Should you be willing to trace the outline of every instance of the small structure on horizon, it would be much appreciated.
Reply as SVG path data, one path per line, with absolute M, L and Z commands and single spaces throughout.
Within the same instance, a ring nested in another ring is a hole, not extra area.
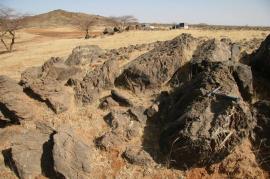
M 172 29 L 188 29 L 189 27 L 187 23 L 181 23 L 173 25 Z

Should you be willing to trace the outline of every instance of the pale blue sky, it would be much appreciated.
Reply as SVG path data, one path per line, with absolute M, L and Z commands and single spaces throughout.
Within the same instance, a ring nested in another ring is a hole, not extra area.
M 46 12 L 57 9 L 62 9 L 77 12 L 82 12 L 107 16 L 134 15 L 142 22 L 159 22 L 166 23 L 177 22 L 200 23 L 235 25 L 257 25 L 270 26 L 270 0 L 185 0 L 136 0 L 132 1 L 124 0 L 0 0 L 0 4 L 13 8 L 25 13 L 37 14 Z

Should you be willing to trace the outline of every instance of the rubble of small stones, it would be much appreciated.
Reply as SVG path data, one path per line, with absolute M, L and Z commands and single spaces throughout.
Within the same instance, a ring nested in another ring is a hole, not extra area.
M 0 76 L 0 131 L 2 143 L 1 147 L 4 164 L 3 168 L 8 168 L 19 178 L 25 179 L 42 177 L 53 178 L 91 178 L 95 172 L 95 152 L 108 153 L 116 152 L 125 164 L 141 167 L 172 167 L 178 170 L 187 170 L 195 168 L 208 168 L 218 163 L 224 165 L 223 161 L 233 160 L 232 155 L 236 149 L 248 140 L 252 142 L 257 165 L 269 172 L 269 157 L 270 103 L 267 98 L 261 98 L 261 93 L 269 94 L 270 79 L 269 68 L 270 61 L 269 57 L 270 35 L 258 46 L 256 41 L 254 46 L 259 47 L 253 53 L 247 54 L 243 60 L 243 49 L 247 49 L 243 42 L 233 42 L 229 39 L 209 39 L 195 38 L 188 34 L 183 34 L 171 40 L 149 44 L 133 45 L 116 49 L 104 50 L 97 46 L 84 46 L 76 47 L 67 59 L 53 57 L 47 61 L 40 67 L 30 67 L 22 73 L 20 82 L 15 81 L 6 76 Z M 106 127 L 96 136 L 91 136 L 91 141 L 85 139 L 75 118 L 70 127 L 64 120 L 56 125 L 57 117 L 68 118 L 73 111 L 88 108 L 99 110 L 102 121 Z M 51 120 L 44 120 L 45 114 L 40 114 L 40 105 L 45 106 Z M 121 31 L 121 28 L 107 29 L 106 34 L 110 34 Z M 133 52 L 142 52 L 140 56 L 134 59 L 130 57 Z M 258 90 L 259 78 L 264 84 L 264 90 Z M 14 132 L 10 135 L 9 130 L 14 128 Z

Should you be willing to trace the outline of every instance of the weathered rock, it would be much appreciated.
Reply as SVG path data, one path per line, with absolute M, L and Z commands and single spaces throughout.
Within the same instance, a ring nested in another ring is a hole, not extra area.
M 106 97 L 102 99 L 101 98 L 101 102 L 99 106 L 101 109 L 111 109 L 112 107 L 119 106 L 119 104 L 110 96 L 108 96 Z
M 61 58 L 52 58 L 44 63 L 42 67 L 29 68 L 24 72 L 22 73 L 21 82 L 20 82 L 28 94 L 36 99 L 46 103 L 54 112 L 59 113 L 63 112 L 69 109 L 72 101 L 73 95 L 65 85 L 68 79 L 72 78 L 76 78 L 76 76 L 81 76 L 83 73 L 81 69 L 77 67 L 71 66 L 72 67 L 67 66 Z
M 119 112 L 113 111 L 108 114 L 108 115 L 104 117 L 104 119 L 112 129 L 111 131 L 106 133 L 102 136 L 97 139 L 97 146 L 98 146 L 102 149 L 108 150 L 111 149 L 116 149 L 120 150 L 124 148 L 124 144 L 129 141 L 141 135 L 142 133 L 143 127 L 142 129 L 142 124 L 136 120 L 134 120 L 134 116 L 132 116 L 127 112 Z
M 237 62 L 239 62 L 241 58 L 241 49 L 240 45 L 236 44 L 232 44 L 231 47 L 231 60 Z
M 15 137 L 10 151 L 6 151 L 5 157 L 10 157 L 8 160 L 11 162 L 9 163 L 10 167 L 20 178 L 24 179 L 35 178 L 42 175 L 49 177 L 55 177 L 56 175 L 53 169 L 53 164 L 51 152 L 53 144 L 49 136 L 53 134 L 53 131 L 47 131 L 47 133 L 42 133 L 41 131 L 34 129 L 26 130 Z
M 70 128 L 68 129 L 60 129 L 53 137 L 54 142 L 53 151 L 54 169 L 63 176 L 68 179 L 74 179 L 89 178 L 89 175 L 91 171 L 91 147 L 80 139 L 80 136 L 77 136 Z
M 269 72 L 270 64 L 270 35 L 268 35 L 268 36 L 261 44 L 261 45 L 258 50 L 254 52 L 252 59 L 251 66 L 252 64 L 252 69 L 258 72 L 262 75 L 269 80 L 270 80 L 270 70 Z
M 176 90 L 172 95 L 174 98 L 174 104 L 167 110 L 169 111 L 165 121 L 167 123 L 163 130 L 160 139 L 160 147 L 165 153 L 170 154 L 170 159 L 176 161 L 175 165 L 181 168 L 203 166 L 217 162 L 223 159 L 239 144 L 249 135 L 254 126 L 254 124 L 249 107 L 242 99 L 236 82 L 231 71 L 231 67 L 225 63 L 219 62 L 214 62 L 204 61 L 194 66 L 203 65 L 203 68 L 195 70 L 197 72 L 193 75 L 193 79 L 182 87 Z
M 72 53 L 68 58 L 65 63 L 68 65 L 79 65 L 84 66 L 90 64 L 99 60 L 101 59 L 99 58 L 105 54 L 105 51 L 100 48 L 99 46 L 93 45 L 88 45 L 86 46 L 80 46 L 73 49 Z
M 226 61 L 230 59 L 231 57 L 231 48 L 227 43 L 220 41 L 216 39 L 212 39 L 205 42 L 198 46 L 198 47 L 194 54 L 193 59 L 207 60 L 212 61 Z
M 72 96 L 73 98 L 72 92 L 70 92 L 68 88 L 62 85 L 56 80 L 37 80 L 33 82 L 25 87 L 25 91 L 32 96 L 41 101 L 44 102 L 57 114 L 68 110 L 70 107 L 72 103 Z
M 123 140 L 119 135 L 112 131 L 113 132 L 108 132 L 103 135 L 96 140 L 96 145 L 100 148 L 104 150 L 110 151 L 109 150 L 119 149 L 120 146 L 120 149 L 124 142 L 124 138 Z
M 238 63 L 233 63 L 231 65 L 233 69 L 233 74 L 234 78 L 237 83 L 239 90 L 244 100 L 245 100 L 251 103 L 254 90 L 253 92 L 253 81 L 252 72 L 250 67 L 246 65 Z
M 128 99 L 122 95 L 117 91 L 115 90 L 111 90 L 111 96 L 114 100 L 118 102 L 120 106 L 124 106 L 128 107 L 133 106 L 132 102 Z
M 123 156 L 129 163 L 142 166 L 148 166 L 154 163 L 152 158 L 147 152 L 140 148 L 136 147 L 128 147 L 124 153 L 123 152 Z
M 145 124 L 147 120 L 147 116 L 143 113 L 145 113 L 145 108 L 141 106 L 137 107 L 133 107 L 128 110 L 128 112 L 131 118 L 135 121 L 137 121 L 141 123 Z
M 12 122 L 19 123 L 20 120 L 30 120 L 35 119 L 35 112 L 32 110 L 36 107 L 34 105 L 28 96 L 23 92 L 23 88 L 15 81 L 6 76 L 0 76 L 0 110 L 4 117 L 10 119 Z
M 90 72 L 86 75 L 81 83 L 75 86 L 75 95 L 76 99 L 84 104 L 88 104 L 92 102 L 96 99 L 98 94 L 100 90 L 105 89 L 112 87 L 115 79 L 118 75 L 120 72 L 120 70 L 118 66 L 119 65 L 118 61 L 114 60 L 109 60 L 104 63 L 104 64 Z
M 151 88 L 157 87 L 168 81 L 179 68 L 184 65 L 187 61 L 191 59 L 193 52 L 195 49 L 197 44 L 197 40 L 190 35 L 186 34 L 182 34 L 174 39 L 169 41 L 164 42 L 163 44 L 158 46 L 149 52 L 142 55 L 136 59 L 132 61 L 119 77 L 118 77 L 116 81 L 116 85 L 121 86 L 136 92 Z
M 260 101 L 254 104 L 253 115 L 257 123 L 255 129 L 254 127 L 255 141 L 254 139 L 255 147 L 257 152 L 257 156 L 259 163 L 261 163 L 263 167 L 269 171 L 270 171 L 270 164 L 269 160 L 267 160 L 268 155 L 269 157 L 270 147 L 270 136 L 269 132 L 270 128 L 270 101 Z

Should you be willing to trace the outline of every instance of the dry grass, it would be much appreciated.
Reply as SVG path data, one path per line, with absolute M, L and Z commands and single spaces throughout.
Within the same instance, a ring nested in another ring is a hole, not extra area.
M 57 56 L 66 58 L 71 52 L 74 47 L 81 45 L 98 45 L 103 48 L 110 49 L 117 48 L 125 46 L 145 43 L 149 43 L 157 41 L 163 41 L 171 39 L 182 33 L 189 33 L 196 37 L 222 38 L 226 37 L 230 38 L 234 41 L 238 41 L 242 39 L 263 38 L 270 33 L 265 31 L 245 30 L 204 30 L 193 29 L 185 30 L 161 31 L 132 31 L 114 35 L 115 36 L 109 36 L 86 40 L 79 38 L 83 34 L 72 28 L 57 28 L 55 29 L 25 29 L 19 32 L 18 33 L 18 42 L 13 53 L 8 53 L 0 54 L 0 74 L 4 74 L 18 80 L 20 77 L 20 73 L 28 67 L 41 65 L 46 60 L 53 56 Z M 0 52 L 4 50 L 2 46 L 0 46 Z

